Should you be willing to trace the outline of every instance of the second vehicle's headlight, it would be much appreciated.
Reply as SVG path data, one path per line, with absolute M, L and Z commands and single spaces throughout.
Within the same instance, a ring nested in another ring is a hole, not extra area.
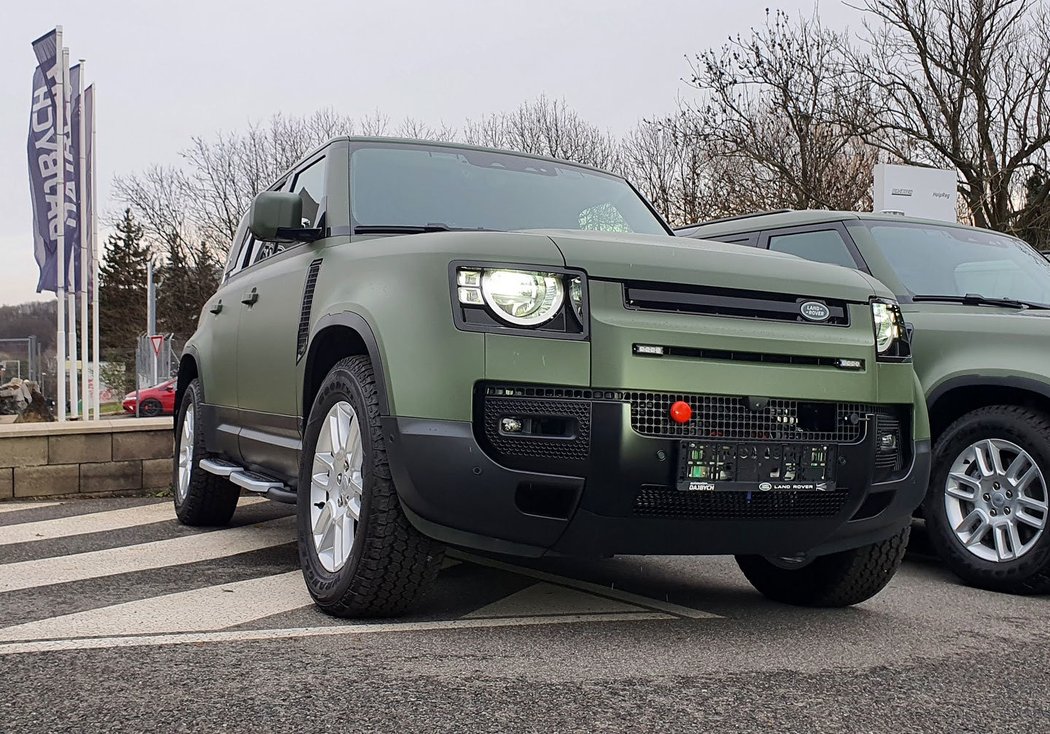
M 902 332 L 898 306 L 888 301 L 873 301 L 871 305 L 873 313 L 876 345 L 877 351 L 881 354 L 886 353 L 901 336 Z
M 522 326 L 536 326 L 547 322 L 556 316 L 562 308 L 565 294 L 561 278 L 555 274 L 530 271 L 496 269 L 483 271 L 481 279 L 481 292 L 486 303 L 499 317 L 512 324 Z

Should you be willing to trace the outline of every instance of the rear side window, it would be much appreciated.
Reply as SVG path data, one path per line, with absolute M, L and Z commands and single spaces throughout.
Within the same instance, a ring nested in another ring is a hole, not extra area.
M 816 231 L 769 236 L 769 250 L 790 254 L 813 261 L 853 268 L 857 268 L 857 264 L 839 233 L 835 230 L 820 230 Z

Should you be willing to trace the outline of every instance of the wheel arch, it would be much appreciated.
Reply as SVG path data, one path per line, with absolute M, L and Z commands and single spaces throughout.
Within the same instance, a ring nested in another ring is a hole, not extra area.
M 195 379 L 199 379 L 199 358 L 195 349 L 187 347 L 180 360 L 177 375 L 175 399 L 173 414 L 173 420 L 177 421 L 180 407 L 186 390 L 190 382 Z M 203 383 L 200 389 L 203 396 Z
M 352 312 L 323 315 L 317 322 L 304 359 L 301 400 L 301 410 L 304 422 L 318 390 L 325 377 L 334 365 L 343 358 L 356 355 L 367 355 L 372 363 L 376 379 L 379 406 L 382 415 L 389 415 L 388 393 L 380 350 L 372 328 L 362 316 Z
M 996 377 L 964 376 L 948 380 L 935 387 L 927 396 L 932 437 L 936 439 L 951 423 L 972 410 L 993 405 L 1014 405 L 1035 409 L 1050 416 L 1050 385 L 1036 380 L 1019 377 Z

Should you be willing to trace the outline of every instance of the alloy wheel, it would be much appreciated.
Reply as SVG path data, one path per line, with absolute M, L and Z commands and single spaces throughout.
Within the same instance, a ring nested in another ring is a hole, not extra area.
M 351 552 L 361 512 L 363 493 L 363 478 L 362 473 L 363 447 L 360 423 L 357 415 L 349 402 L 341 401 L 331 408 L 322 424 L 315 449 L 311 470 L 310 507 L 311 535 L 319 561 L 326 570 L 333 573 L 342 568 Z
M 985 439 L 972 444 L 962 451 L 950 467 L 944 490 L 944 498 L 948 524 L 964 548 L 980 559 L 991 562 L 1013 561 L 1028 553 L 1042 537 L 1048 521 L 1048 498 L 1047 485 L 1042 471 L 1032 456 L 1018 445 L 1004 439 Z
M 178 470 L 176 490 L 179 503 L 185 501 L 188 492 L 193 465 L 193 455 L 195 420 L 195 406 L 191 399 L 187 404 L 187 408 L 184 416 L 178 451 Z

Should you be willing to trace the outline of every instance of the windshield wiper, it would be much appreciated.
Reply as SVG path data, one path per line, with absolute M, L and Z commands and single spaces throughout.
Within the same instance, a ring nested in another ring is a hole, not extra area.
M 454 227 L 441 223 L 429 223 L 425 225 L 358 225 L 353 228 L 353 234 L 412 234 L 432 232 L 459 231 L 502 231 L 480 227 L 476 228 Z
M 970 293 L 963 295 L 916 295 L 911 298 L 914 302 L 935 301 L 958 303 L 965 305 L 984 305 L 997 306 L 1020 309 L 1049 309 L 1050 305 L 1043 304 L 1008 298 L 985 297 L 979 294 Z

